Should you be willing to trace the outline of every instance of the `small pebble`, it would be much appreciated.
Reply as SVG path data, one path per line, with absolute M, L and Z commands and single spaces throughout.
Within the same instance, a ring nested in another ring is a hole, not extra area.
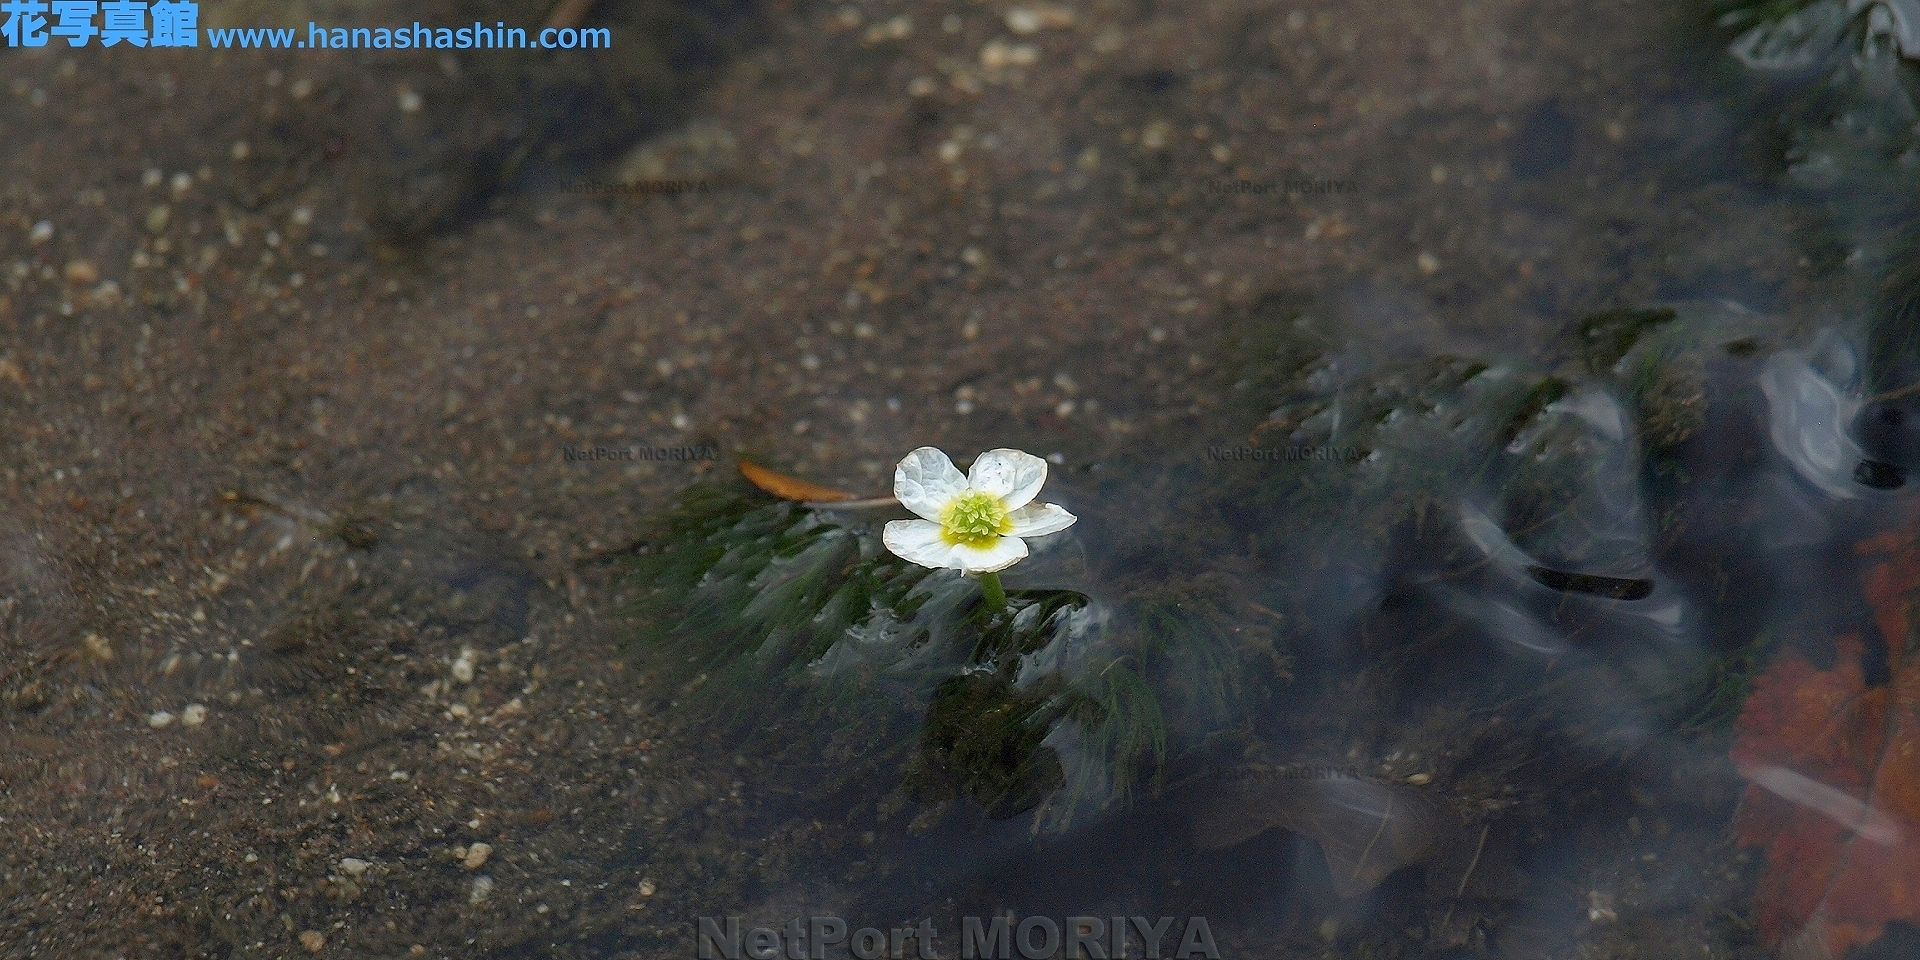
M 230 155 L 233 160 L 238 161 L 244 161 L 250 156 L 251 150 L 250 145 L 245 141 L 236 141 L 230 149 Z
M 182 725 L 189 727 L 196 727 L 204 723 L 209 709 L 204 705 L 196 703 L 186 706 L 183 710 L 180 717 Z
M 1432 778 L 1431 774 L 1422 772 L 1410 775 L 1406 778 L 1406 782 L 1412 785 L 1419 786 L 1423 786 L 1432 782 Z
M 869 27 L 865 33 L 864 40 L 867 44 L 876 44 L 893 40 L 904 40 L 913 34 L 913 25 L 910 17 L 902 15 Z
M 1612 893 L 1594 890 L 1589 892 L 1589 907 L 1588 916 L 1591 923 L 1598 923 L 1616 921 L 1618 917 L 1616 909 L 1616 899 Z
M 469 899 L 469 906 L 477 906 L 485 902 L 490 895 L 495 885 L 491 877 L 484 875 L 474 878 L 470 886 Z
M 398 106 L 403 112 L 410 113 L 418 112 L 423 107 L 423 97 L 417 92 L 407 88 L 402 88 L 398 96 Z
M 1424 274 L 1432 275 L 1440 270 L 1441 264 L 1437 257 L 1428 252 L 1421 252 L 1417 258 L 1418 269 Z
M 472 647 L 463 647 L 458 657 L 452 664 L 451 671 L 452 678 L 456 683 L 465 684 L 469 683 L 474 679 L 476 652 Z
M 298 939 L 303 948 L 313 953 L 319 953 L 326 946 L 326 938 L 324 934 L 315 930 L 308 930 L 300 933 Z
M 1076 19 L 1073 9 L 1052 4 L 1042 4 L 1037 6 L 1012 8 L 1006 15 L 1005 21 L 1009 29 L 1018 34 L 1027 35 L 1046 29 L 1064 29 L 1072 26 Z
M 175 719 L 175 715 L 165 710 L 152 713 L 146 720 L 149 727 L 158 730 L 171 725 Z
M 657 887 L 654 881 L 650 878 L 645 878 L 640 883 L 638 889 L 639 894 L 643 897 L 651 897 L 656 893 Z
M 143 187 L 151 189 L 157 187 L 162 183 L 164 175 L 158 168 L 150 168 L 143 173 L 142 182 Z
M 340 871 L 350 877 L 357 878 L 363 875 L 371 866 L 370 862 L 362 859 L 354 858 L 345 858 L 340 861 L 339 866 Z
M 152 207 L 148 212 L 144 221 L 146 229 L 153 233 L 160 233 L 165 229 L 170 221 L 171 212 L 168 206 L 163 204 Z
M 36 245 L 50 241 L 54 235 L 54 227 L 51 221 L 43 220 L 36 223 L 31 227 L 28 238 L 30 243 Z
M 193 184 L 193 178 L 189 174 L 182 172 L 175 174 L 170 183 L 172 193 L 178 198 L 190 190 Z
M 1023 67 L 1032 65 L 1038 61 L 1038 49 L 1030 44 L 1012 44 L 996 39 L 986 44 L 980 51 L 980 60 L 982 68 L 991 72 L 1003 70 L 1012 67 Z
M 77 285 L 90 285 L 96 283 L 99 279 L 99 269 L 89 260 L 75 260 L 67 263 L 64 269 L 64 276 L 67 283 Z
M 483 842 L 476 842 L 468 847 L 462 861 L 463 869 L 474 870 L 478 869 L 487 862 L 493 849 L 491 845 Z

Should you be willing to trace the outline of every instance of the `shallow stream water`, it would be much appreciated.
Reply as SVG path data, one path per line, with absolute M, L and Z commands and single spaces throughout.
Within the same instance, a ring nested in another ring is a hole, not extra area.
M 0 957 L 487 956 L 517 957 L 900 956 L 1861 960 L 1910 956 L 1920 922 L 1920 666 L 1907 610 L 1920 581 L 1920 392 L 1915 235 L 1920 8 L 1905 0 L 1763 4 L 1351 3 L 370 3 L 204 6 L 197 48 L 0 48 L 7 183 L 0 211 Z M 977 577 L 912 564 L 882 543 L 898 461 L 925 445 L 967 464 L 995 447 L 1045 458 L 1044 501 L 1078 517 L 1004 572 L 1005 611 Z M 611 31 L 612 51 L 215 50 L 214 29 L 488 21 Z

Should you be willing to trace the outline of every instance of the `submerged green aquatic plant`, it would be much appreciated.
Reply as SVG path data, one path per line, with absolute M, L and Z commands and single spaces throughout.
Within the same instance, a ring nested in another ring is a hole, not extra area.
M 996 604 L 964 567 L 939 569 L 901 559 L 883 543 L 878 524 L 858 519 L 861 514 L 764 501 L 709 488 L 692 490 L 633 559 L 632 582 L 641 587 L 632 620 L 666 679 L 679 687 L 683 709 L 752 737 L 779 729 L 793 715 L 819 737 L 762 737 L 760 747 L 799 762 L 824 753 L 850 780 L 899 775 L 899 796 L 932 805 L 965 797 L 993 818 L 1016 815 L 1044 804 L 1040 828 L 1064 828 L 1074 809 L 1117 802 L 1165 759 L 1166 728 L 1153 686 L 1138 671 L 1130 634 L 1112 629 L 1113 610 L 1074 589 L 1028 589 Z M 1023 502 L 1006 510 L 1013 516 L 1028 506 L 1045 473 L 1013 456 L 976 464 L 973 490 Z M 1064 528 L 1072 516 L 1056 507 L 1034 506 L 1024 514 Z M 952 466 L 930 449 L 910 462 Z M 928 503 L 902 483 L 903 501 Z

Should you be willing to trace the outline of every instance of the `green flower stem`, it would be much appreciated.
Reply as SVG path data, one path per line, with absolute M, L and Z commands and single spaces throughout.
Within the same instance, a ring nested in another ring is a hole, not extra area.
M 983 591 L 984 596 L 991 609 L 997 612 L 1005 612 L 1008 608 L 1008 603 L 1005 592 L 997 572 L 986 572 L 978 575 Z

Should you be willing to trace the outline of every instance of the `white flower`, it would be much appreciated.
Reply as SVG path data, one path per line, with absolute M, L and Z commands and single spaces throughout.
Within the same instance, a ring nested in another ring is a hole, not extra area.
M 904 559 L 928 567 L 957 569 L 974 574 L 1000 571 L 1028 556 L 1024 539 L 1057 532 L 1071 526 L 1077 518 L 1057 505 L 1032 503 L 1046 480 L 1047 461 L 1012 448 L 984 452 L 973 464 L 969 474 L 963 475 L 946 455 L 934 447 L 921 447 L 908 454 L 896 468 L 894 493 L 903 505 L 923 519 L 892 521 L 885 526 L 883 541 L 889 550 Z

